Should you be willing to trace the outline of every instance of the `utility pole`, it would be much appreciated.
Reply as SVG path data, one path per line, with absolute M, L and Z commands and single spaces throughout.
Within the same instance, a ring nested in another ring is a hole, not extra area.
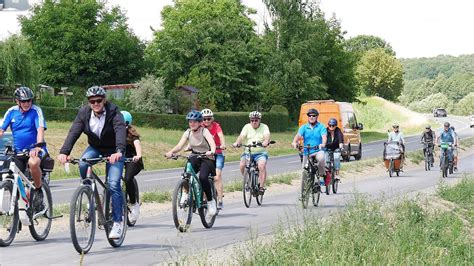
M 71 92 L 67 92 L 68 88 L 69 87 L 61 87 L 61 91 L 63 91 L 58 93 L 58 94 L 63 95 L 64 103 L 64 108 L 67 108 L 67 96 L 70 96 L 74 94 Z

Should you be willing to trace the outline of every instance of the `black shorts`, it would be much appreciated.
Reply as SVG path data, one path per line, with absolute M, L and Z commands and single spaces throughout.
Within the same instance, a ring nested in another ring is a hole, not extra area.
M 25 172 L 29 157 L 12 157 L 12 161 L 14 161 L 16 165 L 23 173 Z M 45 162 L 50 160 L 50 157 L 48 153 L 42 152 L 39 157 L 40 157 L 41 160 L 40 167 L 42 169 L 44 168 L 42 167 L 45 163 Z M 4 167 L 10 167 L 4 164 Z

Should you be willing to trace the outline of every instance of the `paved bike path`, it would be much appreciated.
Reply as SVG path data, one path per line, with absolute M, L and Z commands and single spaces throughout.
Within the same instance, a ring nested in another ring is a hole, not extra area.
M 271 233 L 274 228 L 282 223 L 286 225 L 302 218 L 302 213 L 311 213 L 319 217 L 324 217 L 335 211 L 340 210 L 357 194 L 363 194 L 372 197 L 379 197 L 391 200 L 392 197 L 403 196 L 421 191 L 430 192 L 434 190 L 434 186 L 440 181 L 439 170 L 437 168 L 429 172 L 422 170 L 415 170 L 404 173 L 399 177 L 389 178 L 387 174 L 368 178 L 364 180 L 346 180 L 340 185 L 338 194 L 322 195 L 320 207 L 311 207 L 303 212 L 298 201 L 298 187 L 293 187 L 280 194 L 272 193 L 272 189 L 268 190 L 264 198 L 263 206 L 258 207 L 254 202 L 249 209 L 245 208 L 241 200 L 226 204 L 225 209 L 219 214 L 213 229 L 204 229 L 201 225 L 198 214 L 193 216 L 191 232 L 187 233 L 179 233 L 174 227 L 170 213 L 140 219 L 135 228 L 131 228 L 128 232 L 123 246 L 119 248 L 111 248 L 106 240 L 104 231 L 97 230 L 94 244 L 90 252 L 84 258 L 84 263 L 88 265 L 95 264 L 148 264 L 164 262 L 174 258 L 205 251 L 212 252 L 213 249 L 249 239 L 253 236 L 261 236 Z M 52 234 L 48 239 L 42 242 L 36 242 L 30 238 L 22 240 L 15 240 L 10 247 L 0 249 L 0 265 L 23 264 L 75 264 L 80 262 L 80 257 L 74 249 L 70 241 L 69 232 L 65 232 Z M 474 154 L 461 159 L 459 167 L 460 172 L 474 173 Z M 459 180 L 462 174 L 458 173 L 445 179 L 449 184 Z

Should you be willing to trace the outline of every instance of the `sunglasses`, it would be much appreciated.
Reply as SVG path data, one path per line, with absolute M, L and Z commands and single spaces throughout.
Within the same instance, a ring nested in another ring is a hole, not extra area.
M 256 120 L 253 119 L 249 121 L 254 122 L 259 122 L 261 120 L 255 119 Z
M 329 125 L 329 127 L 337 127 L 334 125 Z
M 91 104 L 99 104 L 103 102 L 103 99 L 102 98 L 98 98 L 100 99 L 92 100 L 93 99 L 89 100 L 90 105 Z
M 203 118 L 203 121 L 210 121 L 214 118 L 210 117 L 212 118 Z
M 318 117 L 318 115 L 308 115 L 308 117 Z
M 21 103 L 28 103 L 32 101 L 31 99 L 27 100 L 20 100 Z

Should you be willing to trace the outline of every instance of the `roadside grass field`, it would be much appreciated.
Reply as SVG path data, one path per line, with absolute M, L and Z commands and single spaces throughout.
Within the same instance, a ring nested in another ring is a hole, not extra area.
M 474 176 L 470 175 L 453 187 L 442 186 L 438 193 L 443 198 L 458 204 L 454 216 L 452 209 L 442 210 L 430 204 L 430 199 L 425 200 L 403 199 L 392 204 L 393 200 L 385 202 L 379 200 L 375 201 L 358 196 L 347 207 L 344 211 L 338 212 L 327 219 L 321 220 L 314 216 L 306 215 L 300 224 L 295 224 L 288 230 L 282 226 L 276 230 L 274 239 L 265 243 L 255 240 L 238 251 L 236 257 L 240 265 L 310 265 L 314 264 L 327 265 L 405 265 L 409 264 L 426 265 L 472 265 L 474 251 L 472 231 Z M 467 218 L 471 222 L 466 224 Z
M 141 143 L 142 145 L 145 170 L 153 170 L 179 167 L 183 166 L 184 161 L 180 160 L 167 160 L 163 155 L 176 145 L 184 131 L 160 129 L 145 127 L 138 127 L 138 131 L 141 136 Z M 64 122 L 48 121 L 48 128 L 45 134 L 46 141 L 48 144 L 48 149 L 52 158 L 56 159 L 63 144 L 69 130 L 71 123 Z M 296 128 L 292 131 L 271 133 L 271 138 L 277 142 L 268 149 L 270 156 L 274 156 L 286 154 L 297 153 L 297 151 L 291 148 L 290 144 L 296 132 Z M 226 161 L 238 161 L 243 150 L 240 148 L 232 148 L 231 145 L 237 138 L 237 134 L 225 136 L 227 148 L 225 152 L 226 157 Z M 52 174 L 52 179 L 58 179 L 72 177 L 78 177 L 79 174 L 77 166 L 71 165 L 69 175 L 64 171 L 64 167 L 56 161 L 55 169 Z M 76 143 L 72 152 L 73 158 L 79 158 L 87 146 L 87 138 L 83 133 Z M 98 166 L 93 169 L 100 174 L 104 174 L 104 167 Z

